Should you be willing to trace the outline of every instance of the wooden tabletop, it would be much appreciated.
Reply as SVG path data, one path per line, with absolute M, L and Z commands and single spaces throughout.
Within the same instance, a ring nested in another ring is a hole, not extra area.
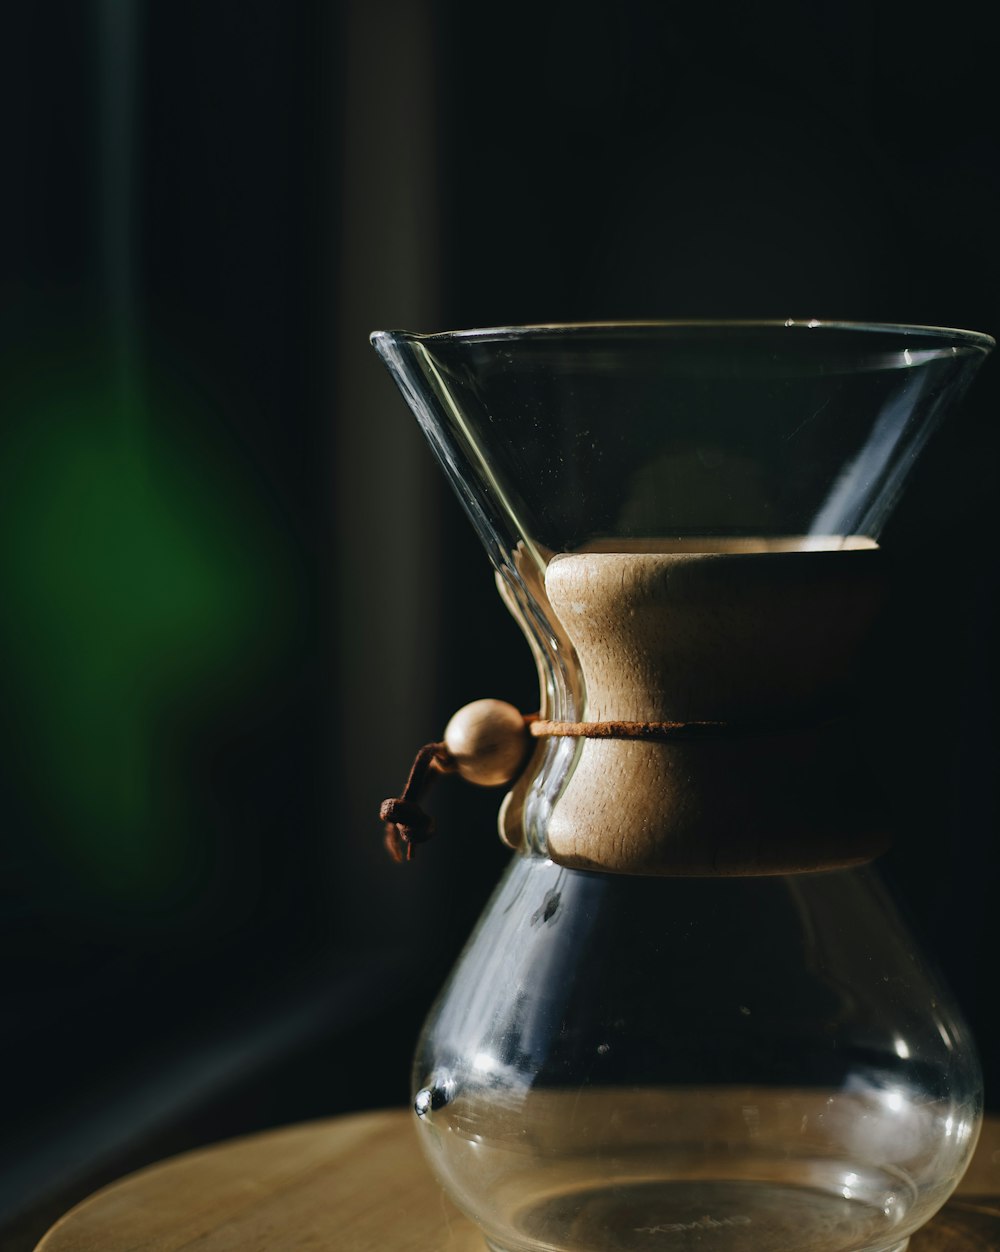
M 143 1170 L 96 1193 L 65 1215 L 37 1245 L 36 1252 L 231 1252 L 446 1252 L 485 1252 L 478 1230 L 449 1203 L 425 1165 L 409 1112 L 388 1111 L 331 1119 L 260 1134 L 192 1152 Z M 929 1225 L 911 1239 L 909 1252 L 1000 1252 L 1000 1118 L 987 1121 L 975 1159 L 957 1194 Z

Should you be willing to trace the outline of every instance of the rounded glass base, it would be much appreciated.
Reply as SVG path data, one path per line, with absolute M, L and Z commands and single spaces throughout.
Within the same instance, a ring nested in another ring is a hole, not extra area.
M 785 1181 L 758 1182 L 738 1179 L 658 1180 L 648 1178 L 602 1185 L 598 1178 L 575 1189 L 525 1195 L 507 1214 L 510 1233 L 501 1241 L 486 1239 L 493 1252 L 669 1252 L 693 1251 L 744 1252 L 750 1247 L 773 1252 L 903 1252 L 909 1242 L 894 1233 L 905 1213 L 892 1178 L 877 1177 L 861 1180 L 850 1195 L 832 1181 L 844 1172 L 833 1168 L 829 1187 Z
M 730 1252 L 891 1252 L 930 1219 L 951 1194 L 975 1146 L 981 1113 L 979 1068 L 960 1021 L 921 964 L 872 876 L 863 871 L 753 879 L 656 879 L 565 870 L 537 858 L 517 858 L 427 1025 L 416 1059 L 414 1107 L 422 1146 L 446 1193 L 502 1252 Z

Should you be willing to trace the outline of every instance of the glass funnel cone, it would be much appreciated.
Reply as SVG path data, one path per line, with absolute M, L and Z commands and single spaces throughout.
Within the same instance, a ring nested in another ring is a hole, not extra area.
M 974 1148 L 982 1105 L 978 1064 L 964 1028 L 865 866 L 888 838 L 875 781 L 867 775 L 849 730 L 854 659 L 883 594 L 877 538 L 918 452 L 993 344 L 963 330 L 787 322 L 511 328 L 429 336 L 384 331 L 372 337 L 462 499 L 496 567 L 501 594 L 524 628 L 539 669 L 542 717 L 573 732 L 544 738 L 502 807 L 501 833 L 519 851 L 428 1022 L 415 1062 L 415 1106 L 424 1147 L 444 1186 L 501 1252 L 626 1252 L 683 1248 L 811 1252 L 890 1252 L 946 1200 Z M 713 728 L 707 736 L 631 741 L 629 728 L 677 723 Z M 619 728 L 607 738 L 587 737 L 595 723 Z
M 574 551 L 595 543 L 625 546 L 644 540 L 790 540 L 816 547 L 854 536 L 877 539 L 916 455 L 993 345 L 986 335 L 932 328 L 791 321 L 783 323 L 656 323 L 505 328 L 430 335 L 378 331 L 372 342 L 401 387 L 489 551 L 502 568 L 522 544 L 543 564 L 548 553 Z

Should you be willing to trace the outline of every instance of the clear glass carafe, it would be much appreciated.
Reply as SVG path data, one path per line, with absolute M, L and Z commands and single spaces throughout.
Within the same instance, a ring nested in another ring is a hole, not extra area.
M 539 669 L 542 718 L 578 730 L 541 739 L 501 808 L 501 834 L 517 853 L 428 1021 L 415 1057 L 414 1106 L 424 1150 L 443 1186 L 498 1252 L 660 1252 L 667 1249 L 753 1249 L 757 1252 L 884 1252 L 901 1248 L 955 1188 L 976 1143 L 983 1099 L 977 1059 L 960 1017 L 923 962 L 868 865 L 889 839 L 877 783 L 856 743 L 855 658 L 883 593 L 878 534 L 917 452 L 993 344 L 983 335 L 932 328 L 790 322 L 771 324 L 653 324 L 505 329 L 430 336 L 385 331 L 373 337 L 488 546 L 504 600 L 523 626 Z M 679 724 L 683 733 L 636 740 L 629 728 Z M 607 737 L 589 737 L 595 723 L 613 726 Z

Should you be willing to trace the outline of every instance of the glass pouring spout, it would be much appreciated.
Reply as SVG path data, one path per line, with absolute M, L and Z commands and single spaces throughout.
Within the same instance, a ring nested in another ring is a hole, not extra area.
M 415 1106 L 425 1148 L 443 1184 L 501 1252 L 626 1252 L 694 1247 L 797 1252 L 890 1252 L 944 1202 L 972 1154 L 982 1106 L 978 1063 L 965 1031 L 866 866 L 889 838 L 876 784 L 853 743 L 851 716 L 857 652 L 884 595 L 878 536 L 917 454 L 993 345 L 986 335 L 937 328 L 792 321 L 769 323 L 650 323 L 507 328 L 437 335 L 379 332 L 373 338 L 491 554 L 502 596 L 523 627 L 539 668 L 541 716 L 551 727 L 501 807 L 501 835 L 519 852 L 429 1020 L 417 1053 Z

